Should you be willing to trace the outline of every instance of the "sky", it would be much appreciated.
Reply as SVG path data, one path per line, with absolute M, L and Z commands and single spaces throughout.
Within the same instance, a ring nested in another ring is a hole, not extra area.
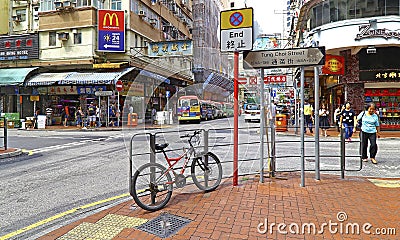
M 270 34 L 271 33 L 282 33 L 283 24 L 286 25 L 286 14 L 277 14 L 273 12 L 279 12 L 281 13 L 286 10 L 287 6 L 286 4 L 287 0 L 242 0 L 243 4 L 246 1 L 247 7 L 252 7 L 254 12 L 254 18 L 260 25 L 262 29 L 260 33 Z M 238 7 L 245 7 L 243 5 Z M 284 19 L 285 22 L 283 23 Z

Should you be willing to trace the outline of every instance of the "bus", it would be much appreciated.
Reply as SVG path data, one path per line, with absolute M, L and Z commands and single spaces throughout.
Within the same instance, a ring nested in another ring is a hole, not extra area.
M 196 96 L 180 96 L 178 100 L 178 120 L 180 124 L 184 121 L 193 121 L 199 123 L 200 123 L 201 119 L 200 101 L 198 97 Z
M 201 109 L 200 107 L 201 115 L 201 120 L 208 120 L 213 119 L 213 111 L 212 106 L 210 102 L 211 101 L 201 100 L 200 103 Z

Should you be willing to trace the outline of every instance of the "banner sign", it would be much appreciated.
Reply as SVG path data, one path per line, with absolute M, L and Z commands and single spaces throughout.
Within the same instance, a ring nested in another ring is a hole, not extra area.
M 39 36 L 36 32 L 35 34 L 26 34 L 11 36 L 4 37 L 0 37 L 0 61 L 14 60 L 18 60 L 39 59 Z
M 334 75 L 344 75 L 345 59 L 344 57 L 340 56 L 331 55 L 327 54 L 325 58 L 325 64 L 322 68 L 322 72 L 323 74 Z
M 185 41 L 181 41 L 159 42 L 155 42 L 149 43 L 149 51 L 148 55 L 151 57 L 156 57 L 177 56 L 191 56 L 193 53 L 192 41 L 190 40 L 183 40 Z
M 98 12 L 98 51 L 111 52 L 125 52 L 125 20 L 124 11 L 111 10 L 99 9 Z

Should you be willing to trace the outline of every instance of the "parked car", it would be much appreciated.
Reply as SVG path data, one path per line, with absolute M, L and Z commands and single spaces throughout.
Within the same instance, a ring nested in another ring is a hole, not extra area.
M 256 121 L 260 122 L 260 105 L 258 104 L 246 104 L 244 111 L 244 118 L 245 122 Z

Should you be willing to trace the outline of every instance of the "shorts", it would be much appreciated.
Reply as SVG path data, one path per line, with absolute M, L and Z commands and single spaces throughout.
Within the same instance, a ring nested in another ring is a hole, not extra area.
M 96 120 L 96 116 L 88 116 L 88 120 L 91 122 L 95 122 Z

